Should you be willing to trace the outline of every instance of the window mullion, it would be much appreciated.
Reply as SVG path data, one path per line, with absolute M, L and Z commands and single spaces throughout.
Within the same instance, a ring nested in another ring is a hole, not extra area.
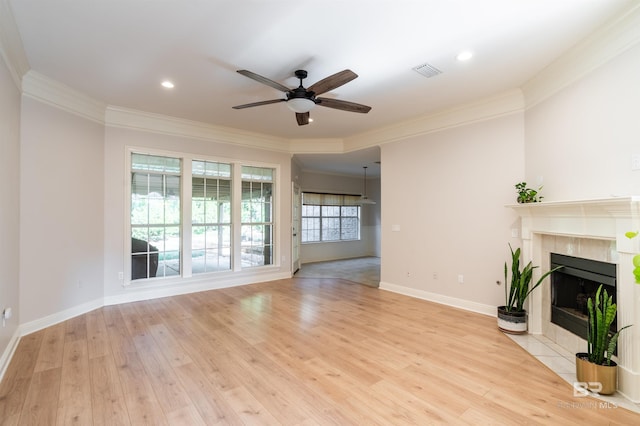
M 182 276 L 186 278 L 192 276 L 192 162 L 190 157 L 183 157 L 182 192 L 181 196 L 182 200 L 182 216 L 181 220 L 182 226 L 181 230 L 182 238 Z
M 241 264 L 242 244 L 242 234 L 241 230 L 242 226 L 242 168 L 240 163 L 235 163 L 232 168 L 232 198 L 236 207 L 237 208 L 232 208 L 232 223 L 231 227 L 232 239 L 236 244 L 232 244 L 233 252 L 232 260 L 233 264 L 232 271 L 240 271 L 242 268 Z

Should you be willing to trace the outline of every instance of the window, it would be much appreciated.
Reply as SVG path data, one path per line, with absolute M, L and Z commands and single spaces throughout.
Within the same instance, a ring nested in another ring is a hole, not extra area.
M 232 166 L 230 164 L 193 160 L 192 165 L 192 228 L 192 245 L 191 258 L 192 270 L 194 274 L 199 273 L 231 269 L 232 249 L 231 243 L 232 175 Z
M 357 204 L 360 198 L 359 196 L 338 194 L 324 194 L 307 192 L 302 195 L 303 203 L 302 210 L 301 239 L 302 243 L 332 241 L 360 240 L 360 208 Z
M 181 218 L 180 189 L 181 159 L 175 158 L 133 153 L 132 157 L 131 186 L 131 279 L 171 276 L 180 275 L 180 258 L 181 240 L 180 236 Z
M 242 166 L 241 235 L 241 267 L 250 267 L 273 264 L 273 234 L 274 230 L 273 215 L 273 196 L 274 168 Z
M 131 240 L 131 249 L 127 256 L 131 263 L 131 278 L 126 284 L 161 278 L 188 278 L 198 275 L 226 272 L 277 264 L 274 233 L 275 224 L 274 190 L 276 183 L 276 167 L 248 165 L 237 161 L 220 161 L 183 154 L 170 154 L 155 152 L 130 152 L 130 213 L 129 234 L 126 238 Z

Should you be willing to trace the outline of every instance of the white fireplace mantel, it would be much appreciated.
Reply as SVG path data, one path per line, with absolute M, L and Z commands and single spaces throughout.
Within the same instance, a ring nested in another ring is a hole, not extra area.
M 595 238 L 618 238 L 628 231 L 639 230 L 640 226 L 640 196 L 633 196 L 604 199 L 531 203 L 510 205 L 522 218 L 522 237 L 526 238 L 532 232 L 537 232 L 571 236 L 577 236 Z M 631 247 L 633 242 L 625 237 L 631 243 L 623 245 Z
M 602 199 L 546 202 L 508 205 L 520 215 L 520 233 L 522 240 L 522 260 L 541 266 L 536 272 L 549 269 L 549 244 L 554 252 L 608 261 L 617 265 L 617 285 L 618 327 L 630 324 L 635 325 L 621 333 L 618 345 L 619 391 L 634 402 L 640 402 L 640 285 L 634 282 L 632 257 L 640 252 L 640 236 L 631 240 L 624 235 L 629 231 L 640 231 L 640 195 Z M 548 281 L 531 294 L 528 307 L 530 332 L 544 335 L 571 352 L 586 351 L 586 342 L 550 322 L 550 286 Z M 605 253 L 592 255 L 599 251 Z M 590 253 L 585 256 L 581 252 Z

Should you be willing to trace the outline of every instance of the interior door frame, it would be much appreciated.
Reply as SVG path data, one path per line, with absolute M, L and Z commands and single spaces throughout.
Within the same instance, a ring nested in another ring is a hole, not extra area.
M 291 258 L 292 276 L 301 269 L 300 257 L 301 237 L 300 233 L 301 219 L 301 191 L 300 187 L 296 182 L 292 182 L 292 210 L 291 239 L 292 237 L 291 246 Z

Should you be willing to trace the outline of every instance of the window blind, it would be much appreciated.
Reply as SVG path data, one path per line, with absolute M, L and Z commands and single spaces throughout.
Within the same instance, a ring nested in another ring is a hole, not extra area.
M 302 201 L 303 205 L 337 206 L 353 206 L 358 205 L 361 198 L 359 195 L 343 194 L 318 193 L 310 192 L 303 192 L 302 197 Z

